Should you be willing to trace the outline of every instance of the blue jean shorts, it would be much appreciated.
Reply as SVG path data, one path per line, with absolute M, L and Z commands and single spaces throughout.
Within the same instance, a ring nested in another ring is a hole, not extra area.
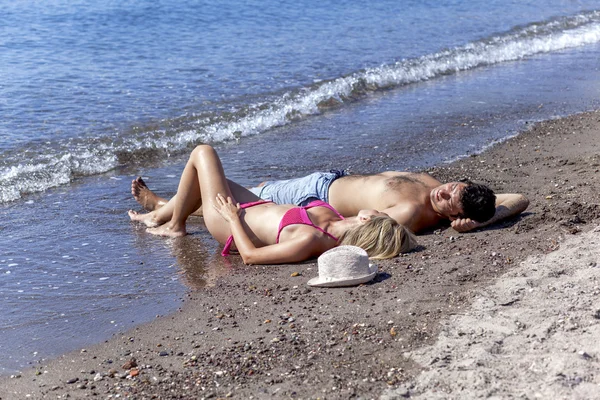
M 344 171 L 333 170 L 329 173 L 321 172 L 316 172 L 304 177 L 286 180 L 265 182 L 264 186 L 253 188 L 249 190 L 264 200 L 272 201 L 278 204 L 293 204 L 299 206 L 304 206 L 317 199 L 328 202 L 328 191 L 332 182 L 340 177 L 346 175 Z

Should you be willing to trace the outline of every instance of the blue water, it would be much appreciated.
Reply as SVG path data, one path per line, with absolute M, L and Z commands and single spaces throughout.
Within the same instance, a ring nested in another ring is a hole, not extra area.
M 118 331 L 174 309 L 188 288 L 201 288 L 229 269 L 218 256 L 218 248 L 198 223 L 182 244 L 149 237 L 125 221 L 124 212 L 135 205 L 128 196 L 130 177 L 142 173 L 158 191 L 168 196 L 174 190 L 184 157 L 195 144 L 206 141 L 218 145 L 229 175 L 247 185 L 272 177 L 288 177 L 322 168 L 416 169 L 444 162 L 481 150 L 516 133 L 529 122 L 597 108 L 600 89 L 600 6 L 597 1 L 549 0 L 523 1 L 308 1 L 283 4 L 271 0 L 214 2 L 130 1 L 85 2 L 72 0 L 0 2 L 0 192 L 0 333 L 0 372 L 22 368 L 35 360 L 92 343 Z M 390 155 L 386 147 L 401 144 L 406 153 Z M 201 265 L 187 265 L 190 257 L 207 261 Z

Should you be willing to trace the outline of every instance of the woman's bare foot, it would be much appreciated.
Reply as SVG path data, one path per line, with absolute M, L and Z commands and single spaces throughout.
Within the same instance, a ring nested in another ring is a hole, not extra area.
M 141 214 L 133 210 L 128 210 L 128 214 L 131 220 L 144 223 L 147 227 L 152 228 L 156 227 L 160 224 L 156 221 L 154 217 L 154 213 L 152 212 L 144 214 Z
M 136 201 L 147 211 L 153 211 L 163 206 L 168 201 L 165 199 L 160 197 L 153 192 L 149 189 L 144 181 L 141 177 L 138 177 L 132 181 L 131 186 L 131 193 Z
M 187 235 L 186 229 L 184 224 L 183 226 L 178 225 L 174 225 L 171 221 L 160 226 L 153 228 L 149 228 L 145 231 L 154 235 L 170 237 L 181 237 Z

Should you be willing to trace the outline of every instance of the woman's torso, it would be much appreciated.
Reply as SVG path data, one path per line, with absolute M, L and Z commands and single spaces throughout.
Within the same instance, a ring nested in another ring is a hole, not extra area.
M 311 222 L 314 226 L 303 224 L 292 224 L 284 227 L 279 231 L 280 224 L 284 216 L 290 209 L 299 207 L 289 205 L 279 205 L 269 202 L 252 206 L 241 210 L 240 219 L 246 232 L 255 246 L 260 247 L 276 243 L 279 235 L 279 242 L 290 240 L 300 235 L 313 235 L 322 236 L 324 240 L 331 241 L 335 245 L 335 240 L 325 233 L 319 230 L 316 226 L 326 231 L 332 222 L 341 219 L 334 211 L 326 207 L 313 207 L 306 209 L 307 215 Z M 223 224 L 219 232 L 211 232 L 216 239 L 222 244 L 226 242 L 231 233 L 229 228 L 229 224 Z

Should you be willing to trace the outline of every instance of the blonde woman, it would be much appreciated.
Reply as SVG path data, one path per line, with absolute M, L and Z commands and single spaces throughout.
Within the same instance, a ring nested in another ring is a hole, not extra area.
M 226 179 L 221 162 L 215 150 L 209 145 L 200 145 L 193 150 L 182 174 L 177 193 L 167 204 L 145 215 L 129 210 L 130 220 L 143 222 L 148 227 L 147 232 L 157 235 L 175 237 L 186 235 L 187 217 L 204 204 L 204 221 L 211 235 L 224 246 L 223 255 L 227 255 L 234 245 L 246 264 L 277 264 L 298 262 L 313 258 L 338 245 L 347 244 L 361 247 L 367 251 L 369 257 L 377 259 L 391 258 L 402 252 L 408 252 L 416 246 L 416 241 L 412 233 L 385 214 L 375 210 L 361 210 L 356 217 L 343 218 L 330 204 L 319 201 L 300 207 L 289 205 L 279 205 L 261 199 L 253 193 L 232 181 Z

